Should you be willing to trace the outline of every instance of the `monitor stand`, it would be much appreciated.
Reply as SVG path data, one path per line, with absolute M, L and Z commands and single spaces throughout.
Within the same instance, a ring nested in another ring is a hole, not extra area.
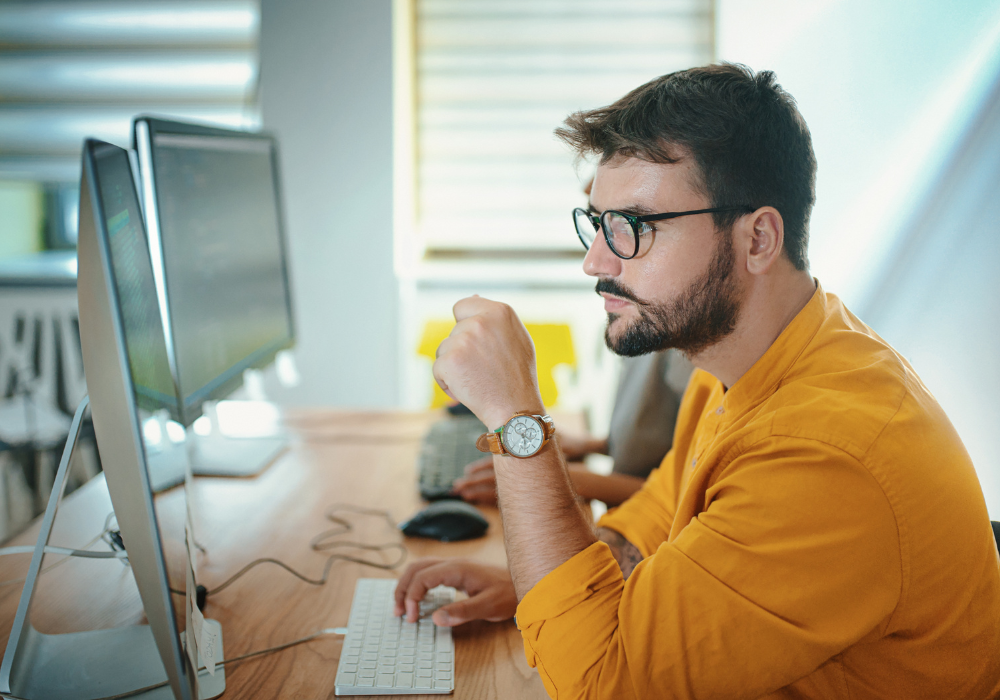
M 43 634 L 32 627 L 30 620 L 30 607 L 41 567 L 45 547 L 48 543 L 57 510 L 65 488 L 71 455 L 78 439 L 84 413 L 90 402 L 85 396 L 74 415 L 44 516 L 0 669 L 0 693 L 25 698 L 44 698 L 54 700 L 89 700 L 127 693 L 151 686 L 159 686 L 143 693 L 130 696 L 144 700 L 170 700 L 174 697 L 150 627 L 143 625 L 61 634 Z M 213 677 L 205 669 L 199 673 L 199 700 L 217 697 L 225 690 L 225 667 L 218 667 Z
M 213 402 L 203 404 L 203 415 L 187 433 L 187 438 L 191 443 L 189 451 L 193 474 L 204 476 L 250 476 L 261 472 L 274 461 L 288 446 L 287 436 L 278 428 L 275 408 L 270 403 L 249 401 L 235 401 Z
M 152 437 L 144 435 L 151 485 L 155 493 L 183 483 L 186 466 L 190 459 L 193 474 L 197 476 L 228 476 L 239 477 L 252 476 L 262 471 L 274 461 L 288 446 L 287 438 L 278 426 L 275 408 L 269 403 L 251 401 L 226 401 L 222 402 L 206 402 L 203 407 L 203 415 L 192 428 L 186 430 L 183 442 L 174 442 L 167 427 L 168 415 L 165 411 L 158 411 L 152 416 L 159 428 Z

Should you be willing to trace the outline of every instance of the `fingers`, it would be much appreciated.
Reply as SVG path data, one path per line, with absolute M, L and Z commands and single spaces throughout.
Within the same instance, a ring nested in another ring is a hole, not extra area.
M 444 606 L 434 612 L 431 617 L 435 625 L 453 627 L 476 619 L 485 619 L 494 614 L 494 606 L 489 599 L 489 591 L 485 591 L 476 596 Z
M 470 463 L 464 469 L 465 476 L 472 476 L 487 471 L 492 472 L 493 468 L 493 460 L 492 455 Z
M 461 321 L 470 316 L 488 311 L 492 308 L 502 306 L 500 303 L 474 295 L 460 300 L 453 306 L 453 314 L 457 322 Z
M 444 562 L 436 561 L 414 572 L 408 581 L 402 602 L 405 610 L 407 622 L 416 622 L 419 616 L 419 603 L 429 590 L 439 585 L 445 585 L 463 589 L 463 567 L 465 563 L 459 560 Z M 397 597 L 399 589 L 403 588 L 402 579 L 397 587 Z
M 453 486 L 453 492 L 467 502 L 494 505 L 497 503 L 497 493 L 494 481 L 490 483 L 473 486 Z
M 407 589 L 414 577 L 421 571 L 431 566 L 441 563 L 444 560 L 437 558 L 426 558 L 417 561 L 408 566 L 398 581 L 394 594 L 395 599 L 394 612 L 395 617 L 401 615 L 404 611 L 404 601 Z
M 432 619 L 436 625 L 452 627 L 474 620 L 502 621 L 513 617 L 517 608 L 517 598 L 509 578 L 503 580 L 497 579 L 477 593 L 466 599 L 441 607 L 433 613 Z
M 475 473 L 479 476 L 471 475 L 457 479 L 452 486 L 452 491 L 463 499 L 470 502 L 491 503 L 496 503 L 497 497 L 495 474 L 491 466 L 487 469 L 480 469 Z
M 488 457 L 471 463 L 465 467 L 465 476 L 454 480 L 452 490 L 465 500 L 473 502 L 496 502 L 496 480 L 492 457 Z
M 447 383 L 443 377 L 440 374 L 441 365 L 436 361 L 432 367 L 432 373 L 436 382 L 445 394 L 454 401 L 460 401 L 460 399 L 456 398 L 449 388 Z

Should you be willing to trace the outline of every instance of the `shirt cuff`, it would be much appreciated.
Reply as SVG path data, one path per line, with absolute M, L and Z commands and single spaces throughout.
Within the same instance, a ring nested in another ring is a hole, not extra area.
M 519 629 L 524 630 L 533 624 L 559 616 L 588 599 L 595 591 L 616 583 L 621 586 L 624 582 L 620 569 L 607 544 L 603 542 L 595 542 L 559 566 L 544 577 L 524 596 L 517 608 L 516 617 Z
M 578 675 L 573 658 L 579 651 L 573 643 L 582 627 L 593 627 L 594 641 L 607 636 L 617 627 L 617 609 L 624 583 L 622 573 L 607 544 L 603 542 L 596 542 L 563 563 L 540 580 L 522 599 L 516 611 L 516 624 L 521 632 L 528 664 L 537 669 L 549 693 L 553 697 L 562 677 Z

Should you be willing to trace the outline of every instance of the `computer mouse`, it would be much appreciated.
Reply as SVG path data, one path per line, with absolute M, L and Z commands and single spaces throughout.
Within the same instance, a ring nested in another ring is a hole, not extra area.
M 476 538 L 484 535 L 488 527 L 488 522 L 478 509 L 464 501 L 449 499 L 435 502 L 417 513 L 406 522 L 400 525 L 400 529 L 406 536 L 431 538 L 446 542 Z

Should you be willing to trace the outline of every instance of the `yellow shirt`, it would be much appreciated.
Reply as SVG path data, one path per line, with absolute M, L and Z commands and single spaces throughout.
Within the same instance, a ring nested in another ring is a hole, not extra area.
M 904 359 L 848 311 L 837 298 L 820 289 L 756 364 L 727 393 L 719 381 L 702 370 L 694 374 L 681 404 L 673 448 L 639 493 L 598 523 L 624 535 L 645 557 L 625 583 L 607 545 L 596 543 L 552 571 L 523 598 L 516 613 L 527 656 L 553 698 L 907 698 L 991 698 L 1000 696 L 1000 563 L 980 485 L 963 444 L 937 402 Z

